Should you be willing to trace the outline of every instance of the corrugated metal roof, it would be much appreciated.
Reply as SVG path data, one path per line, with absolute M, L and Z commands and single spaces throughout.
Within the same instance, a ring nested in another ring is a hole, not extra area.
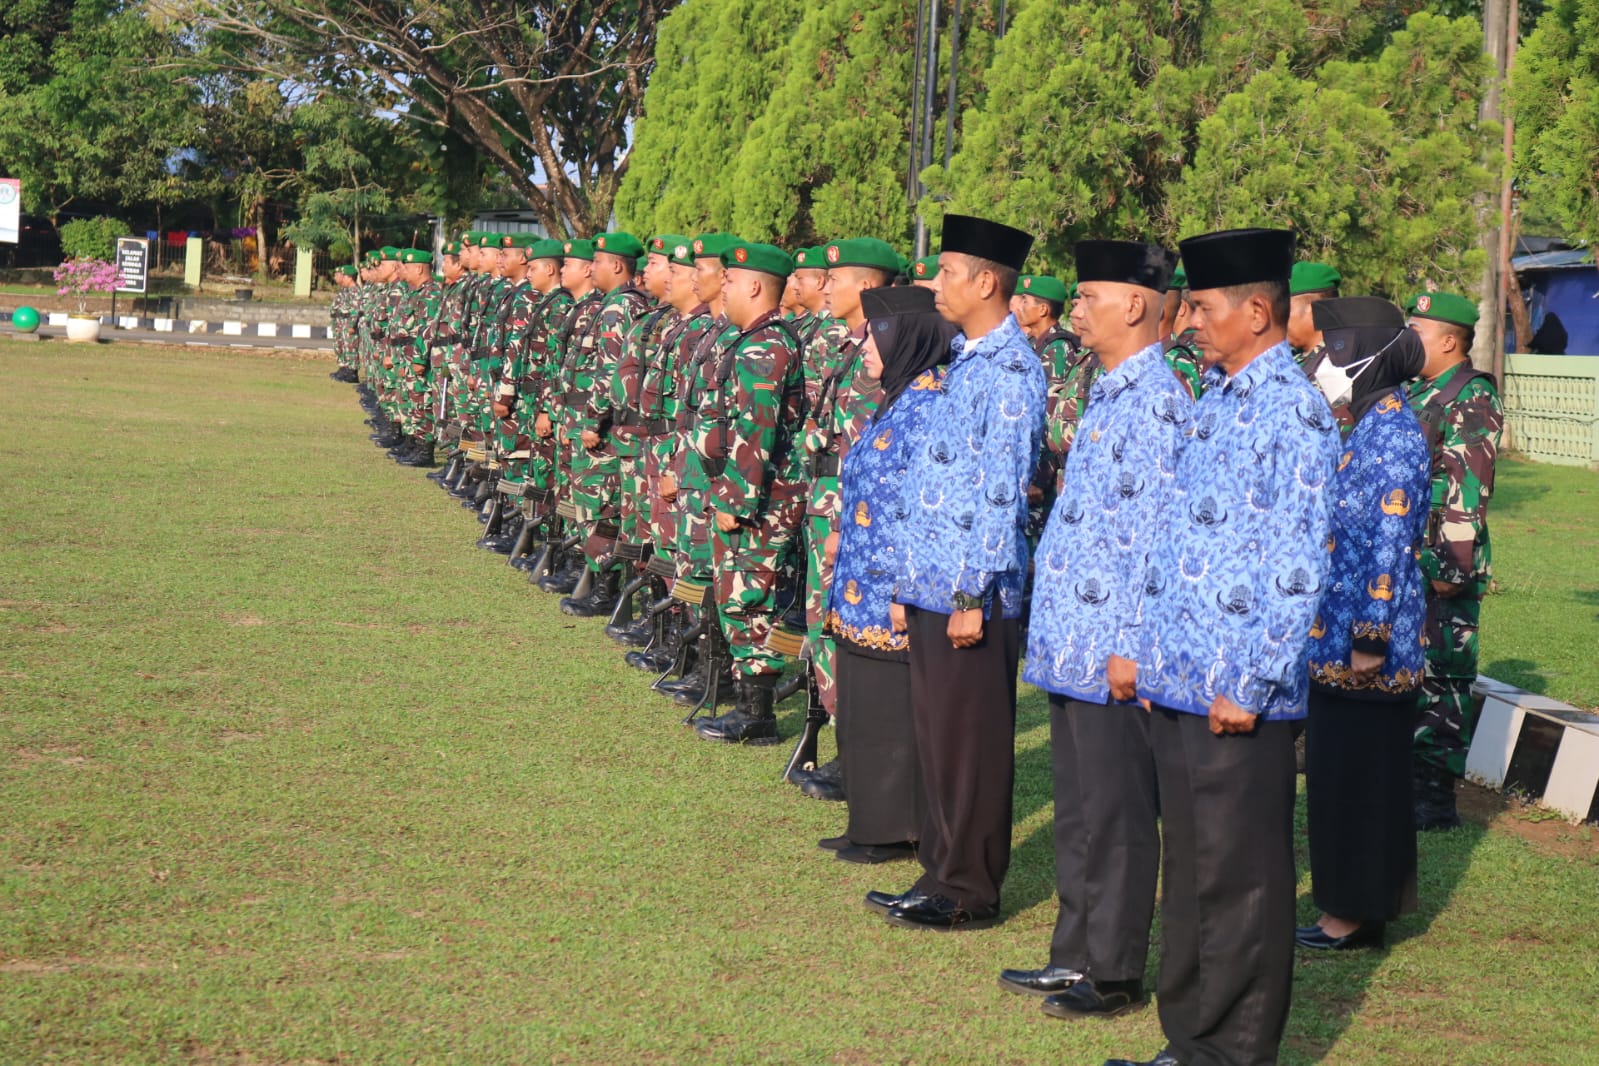
M 1592 267 L 1595 265 L 1591 250 L 1582 248 L 1537 253 L 1514 258 L 1511 262 L 1512 267 L 1517 273 L 1545 270 L 1562 270 Z

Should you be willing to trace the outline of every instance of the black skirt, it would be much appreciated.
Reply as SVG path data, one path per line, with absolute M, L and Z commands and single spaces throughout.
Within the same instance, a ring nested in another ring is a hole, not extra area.
M 1412 797 L 1412 751 L 1415 706 L 1353 699 L 1321 689 L 1311 690 L 1306 737 L 1307 818 L 1313 899 L 1322 912 L 1337 918 L 1366 922 L 1388 922 L 1415 909 L 1417 852 Z
M 925 809 L 910 699 L 910 664 L 861 654 L 847 642 L 839 641 L 836 668 L 838 707 L 836 724 L 848 809 L 847 837 L 855 844 L 885 845 L 917 840 Z

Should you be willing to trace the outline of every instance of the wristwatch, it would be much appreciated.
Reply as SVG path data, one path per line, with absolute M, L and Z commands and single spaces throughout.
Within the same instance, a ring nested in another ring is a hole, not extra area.
M 957 611 L 963 611 L 983 608 L 983 598 L 957 591 L 952 596 L 952 606 Z

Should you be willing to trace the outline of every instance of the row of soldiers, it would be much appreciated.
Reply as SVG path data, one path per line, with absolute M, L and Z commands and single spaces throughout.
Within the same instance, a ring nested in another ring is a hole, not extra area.
M 878 383 L 865 373 L 863 291 L 891 284 L 932 284 L 938 257 L 908 261 L 881 239 L 853 238 L 789 252 L 722 233 L 653 236 L 646 244 L 623 231 L 567 241 L 473 231 L 445 247 L 437 270 L 427 250 L 384 247 L 341 273 L 332 311 L 339 380 L 360 383 L 376 441 L 404 466 L 439 467 L 429 474 L 485 523 L 481 547 L 502 553 L 572 616 L 608 616 L 607 635 L 629 648 L 628 664 L 657 675 L 655 689 L 685 706 L 700 737 L 767 745 L 778 740 L 774 703 L 801 687 L 811 708 L 788 777 L 809 795 L 838 801 L 845 793 L 837 762 L 815 767 L 815 732 L 835 708 L 832 643 L 823 621 L 839 525 L 839 466 L 877 406 Z M 1429 370 L 1410 389 L 1434 452 L 1432 519 L 1424 565 L 1435 594 L 1429 602 L 1429 666 L 1416 752 L 1417 828 L 1458 825 L 1453 796 L 1470 737 L 1478 612 L 1491 574 L 1486 516 L 1502 414 L 1493 380 L 1469 366 L 1477 308 L 1462 297 L 1423 293 L 1406 308 L 1429 349 Z M 1022 275 L 1010 304 L 1015 320 L 1037 350 L 1048 384 L 1045 445 L 1030 492 L 1035 536 L 1050 508 L 1077 423 L 1101 368 L 1065 319 L 1075 288 L 1052 276 Z M 1307 374 L 1314 376 L 1323 350 L 1310 313 L 1314 302 L 1339 295 L 1340 275 L 1326 264 L 1298 263 L 1292 275 L 1289 338 Z M 1169 367 L 1197 400 L 1205 361 L 1187 326 L 1189 293 L 1180 268 L 1165 298 L 1161 326 Z M 786 658 L 808 662 L 779 687 Z

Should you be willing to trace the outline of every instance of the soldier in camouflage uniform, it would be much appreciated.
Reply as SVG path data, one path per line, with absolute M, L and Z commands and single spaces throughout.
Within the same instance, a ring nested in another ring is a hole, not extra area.
M 1204 368 L 1203 353 L 1194 340 L 1194 332 L 1187 322 L 1192 310 L 1184 271 L 1180 268 L 1173 273 L 1171 286 L 1166 293 L 1162 310 L 1161 335 L 1165 342 L 1167 361 L 1193 400 L 1197 400 L 1203 393 L 1202 377 Z
M 826 294 L 825 289 L 828 273 L 825 261 L 825 246 L 798 249 L 795 254 L 796 269 L 789 279 L 798 308 L 789 320 L 805 352 L 813 339 L 830 318 L 826 311 Z
M 572 408 L 575 402 L 586 408 L 587 396 L 573 389 L 566 361 L 579 338 L 590 332 L 606 294 L 594 285 L 594 241 L 576 238 L 563 243 L 561 283 L 574 300 L 551 342 L 550 372 L 546 377 L 540 411 L 548 418 L 555 445 L 554 493 L 556 511 L 565 525 L 576 529 L 577 513 L 573 497 L 573 474 L 576 454 L 585 448 L 574 426 L 583 411 Z M 544 591 L 566 595 L 574 591 L 586 568 L 586 558 L 580 550 L 567 553 L 555 570 L 537 578 L 537 586 Z
M 522 500 L 531 453 L 531 430 L 516 417 L 517 380 L 524 372 L 525 337 L 539 292 L 528 279 L 529 255 L 538 238 L 533 233 L 501 234 L 498 243 L 502 279 L 506 284 L 496 303 L 486 310 L 492 320 L 490 358 L 497 363 L 490 376 L 491 441 L 498 467 L 494 487 L 495 495 L 480 547 L 509 556 L 519 541 L 523 523 Z
M 1306 262 L 1295 262 L 1290 279 L 1290 313 L 1287 325 L 1287 334 L 1296 359 L 1307 375 L 1313 377 L 1321 356 L 1323 340 L 1321 332 L 1315 328 L 1311 308 L 1320 300 L 1337 297 L 1342 278 L 1338 271 L 1325 264 Z
M 429 351 L 430 368 L 428 405 L 436 420 L 436 442 L 450 453 L 450 462 L 427 475 L 436 482 L 445 483 L 458 471 L 459 456 L 456 450 L 459 439 L 459 429 L 453 402 L 451 353 L 458 342 L 460 326 L 460 297 L 467 274 L 461 259 L 460 242 L 450 242 L 443 247 L 438 282 L 440 288 L 439 307 L 433 326 Z
M 595 239 L 594 279 L 604 298 L 586 330 L 574 334 L 565 352 L 562 371 L 567 387 L 567 435 L 579 445 L 573 451 L 573 505 L 585 538 L 583 550 L 593 583 L 588 595 L 564 597 L 560 605 L 563 613 L 584 617 L 611 613 L 615 606 L 622 574 L 615 556 L 623 462 L 621 451 L 633 451 L 631 443 L 620 441 L 612 429 L 619 413 L 612 407 L 612 383 L 623 354 L 624 341 L 634 322 L 643 316 L 651 301 L 635 284 L 636 261 L 643 252 L 642 244 L 629 233 L 605 233 Z
M 359 380 L 356 365 L 352 326 L 359 273 L 357 266 L 346 265 L 338 268 L 334 273 L 336 289 L 331 301 L 329 310 L 331 335 L 334 343 L 337 367 L 329 376 L 337 381 L 353 383 Z
M 1041 360 L 1047 385 L 1052 387 L 1064 383 L 1082 354 L 1081 339 L 1061 322 L 1068 300 L 1068 291 L 1064 282 L 1051 276 L 1021 275 L 1011 302 L 1012 312 L 1023 332 L 1031 341 Z M 1029 515 L 1028 540 L 1035 546 L 1053 502 L 1065 456 L 1045 447 L 1042 452 L 1029 492 Z
M 556 456 L 554 431 L 549 412 L 544 408 L 548 381 L 558 368 L 552 365 L 558 346 L 559 332 L 573 304 L 572 295 L 560 284 L 564 243 L 547 239 L 533 242 L 527 253 L 529 257 L 527 281 L 530 292 L 537 294 L 526 314 L 526 322 L 519 332 L 519 339 L 507 352 L 507 364 L 501 387 L 510 386 L 507 402 L 518 430 L 517 451 L 526 450 L 526 457 L 508 465 L 501 483 L 508 483 L 519 497 L 524 529 L 543 528 L 553 520 L 553 493 Z M 533 562 L 532 556 L 513 545 L 511 564 L 522 570 Z M 531 545 L 531 536 L 520 546 L 525 549 Z
M 717 417 L 699 422 L 692 443 L 710 480 L 709 505 L 714 515 L 713 550 L 715 595 L 722 632 L 731 650 L 735 675 L 735 706 L 729 713 L 694 723 L 701 739 L 738 743 L 773 744 L 777 739 L 773 694 L 783 660 L 765 646 L 776 604 L 778 575 L 786 566 L 805 507 L 806 483 L 787 477 L 802 415 L 803 395 L 798 342 L 778 311 L 784 282 L 793 269 L 792 257 L 770 245 L 739 242 L 723 253 L 725 308 L 739 335 L 707 379 Z
M 403 442 L 403 433 L 397 420 L 398 384 L 388 326 L 408 288 L 397 280 L 400 248 L 385 246 L 380 249 L 378 266 L 373 275 L 374 282 L 367 318 L 367 334 L 370 346 L 370 381 L 377 399 L 379 411 L 378 421 L 371 439 L 381 448 L 391 448 Z
M 1504 415 L 1492 376 L 1474 369 L 1469 361 L 1477 315 L 1476 302 L 1459 296 L 1436 293 L 1415 295 L 1407 304 L 1411 325 L 1421 337 L 1427 358 L 1420 377 L 1409 386 L 1409 399 L 1426 432 L 1432 457 L 1432 496 L 1426 546 L 1421 555 L 1422 575 L 1428 580 L 1426 673 L 1414 747 L 1416 829 L 1449 829 L 1460 824 L 1455 805 L 1455 783 L 1463 774 L 1477 714 L 1471 688 L 1477 674 L 1479 609 L 1491 579 L 1491 549 L 1486 518 Z
M 804 430 L 789 478 L 809 482 L 804 529 L 806 594 L 805 611 L 813 677 L 821 703 L 830 716 L 836 712 L 836 642 L 824 627 L 839 525 L 840 497 L 839 476 L 844 457 L 876 409 L 881 384 L 866 373 L 864 358 L 867 325 L 860 294 L 890 284 L 901 269 L 901 259 L 888 243 L 874 238 L 853 238 L 822 245 L 822 260 L 828 267 L 823 291 L 828 318 L 804 349 L 803 378 L 806 396 Z M 836 759 L 818 768 L 791 773 L 790 780 L 812 797 L 838 801 L 844 799 L 840 765 Z
M 399 423 L 408 441 L 390 451 L 391 456 L 402 465 L 417 467 L 431 465 L 434 459 L 436 424 L 429 400 L 431 389 L 431 348 L 442 288 L 432 279 L 432 253 L 413 248 L 400 251 L 399 281 L 406 287 L 391 323 L 391 343 L 399 395 Z

